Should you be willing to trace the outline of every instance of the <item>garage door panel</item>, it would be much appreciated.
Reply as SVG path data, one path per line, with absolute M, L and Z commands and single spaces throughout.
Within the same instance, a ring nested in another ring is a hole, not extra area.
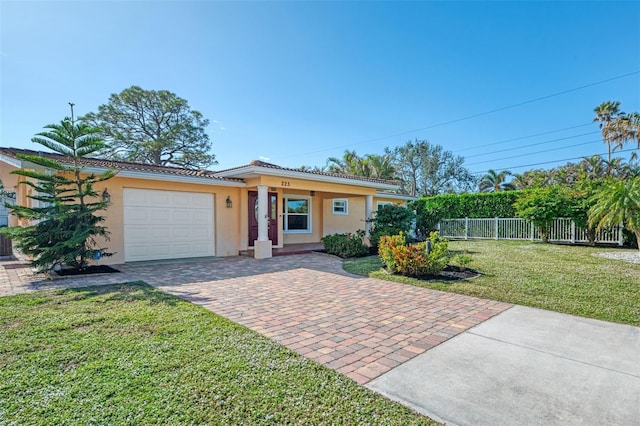
M 195 216 L 191 211 L 183 209 L 175 209 L 177 210 L 173 210 L 172 214 L 174 223 L 178 222 L 187 222 L 187 223 L 193 220 L 194 216 Z M 207 220 L 205 216 L 205 224 Z
M 136 209 L 131 207 L 125 207 L 124 212 L 124 216 L 128 218 L 128 224 L 143 224 L 148 223 L 148 216 L 149 218 L 148 212 L 140 209 Z
M 198 210 L 199 211 L 194 211 L 190 212 L 190 220 L 192 220 L 198 223 L 208 223 L 210 219 L 210 212 L 206 211 Z
M 125 261 L 132 261 L 209 256 L 214 256 L 214 207 L 212 194 L 125 188 L 123 194 L 124 205 Z

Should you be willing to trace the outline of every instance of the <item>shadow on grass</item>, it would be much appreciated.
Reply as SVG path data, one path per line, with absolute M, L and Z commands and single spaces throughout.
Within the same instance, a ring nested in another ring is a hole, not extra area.
M 466 249 L 460 250 L 454 250 L 448 249 L 449 252 L 451 256 L 467 254 L 469 255 L 478 254 L 481 252 Z
M 142 281 L 123 283 L 83 287 L 63 290 L 63 294 L 73 294 L 73 301 L 87 300 L 97 298 L 94 303 L 105 303 L 113 301 L 134 302 L 143 301 L 153 305 L 163 303 L 174 307 L 181 301 L 174 296 L 160 291 Z M 100 296 L 109 296 L 104 298 Z

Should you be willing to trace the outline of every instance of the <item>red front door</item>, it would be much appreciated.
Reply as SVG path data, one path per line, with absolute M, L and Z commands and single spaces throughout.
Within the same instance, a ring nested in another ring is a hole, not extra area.
M 258 193 L 255 191 L 249 191 L 248 196 L 248 212 L 249 232 L 248 245 L 253 246 L 258 237 Z M 277 194 L 269 192 L 268 195 L 268 237 L 274 246 L 278 244 L 278 238 L 277 215 L 278 211 L 277 206 Z

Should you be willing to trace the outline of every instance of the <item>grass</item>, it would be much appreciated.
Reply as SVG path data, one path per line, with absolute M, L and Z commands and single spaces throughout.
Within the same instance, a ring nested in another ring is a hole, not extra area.
M 344 269 L 356 274 L 400 282 L 418 286 L 528 306 L 587 317 L 640 326 L 640 265 L 593 256 L 595 252 L 609 251 L 614 249 L 559 245 L 514 241 L 487 241 L 451 241 L 449 247 L 454 255 L 468 252 L 472 259 L 470 267 L 482 273 L 481 277 L 461 282 L 425 281 L 404 277 L 390 275 L 381 269 L 381 264 L 377 256 L 344 261 Z
M 42 292 L 0 298 L 0 424 L 306 424 L 436 424 L 429 419 L 360 386 L 348 378 L 303 357 L 272 341 L 206 310 L 138 282 L 118 285 Z

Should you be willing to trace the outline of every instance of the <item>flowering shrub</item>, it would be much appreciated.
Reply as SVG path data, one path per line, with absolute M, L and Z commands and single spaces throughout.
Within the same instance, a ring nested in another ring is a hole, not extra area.
M 395 260 L 394 249 L 398 247 L 406 247 L 406 239 L 404 233 L 400 232 L 398 235 L 384 235 L 380 237 L 378 248 L 378 253 L 380 258 L 387 268 L 389 272 L 393 273 L 397 272 Z
M 368 246 L 364 244 L 364 238 L 365 232 L 359 229 L 356 233 L 334 234 L 328 235 L 322 238 L 322 240 L 326 252 L 330 254 L 336 255 L 342 258 L 359 257 L 367 255 L 369 252 Z
M 408 276 L 419 277 L 429 275 L 437 275 L 446 266 L 449 259 L 448 252 L 448 240 L 439 237 L 437 232 L 431 232 L 429 241 L 431 248 L 428 254 L 426 250 L 427 242 L 406 245 L 406 240 L 402 233 L 392 236 L 384 236 L 380 239 L 379 250 L 379 256 L 390 272 Z

